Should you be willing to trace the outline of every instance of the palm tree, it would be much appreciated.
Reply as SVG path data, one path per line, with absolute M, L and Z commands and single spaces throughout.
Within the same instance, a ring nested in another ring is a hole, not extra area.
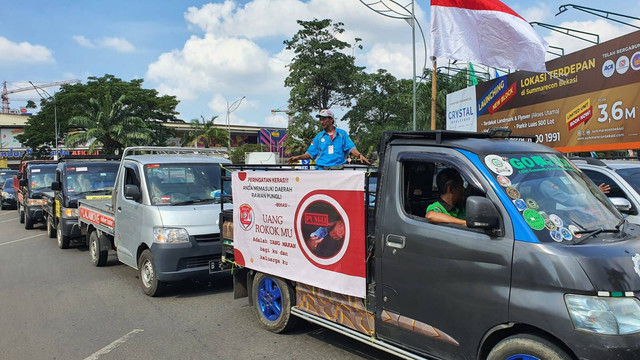
M 205 120 L 204 116 L 201 115 L 201 120 L 195 119 L 191 120 L 191 131 L 186 134 L 185 135 L 182 140 L 182 144 L 188 146 L 193 146 L 197 147 L 199 143 L 203 143 L 205 148 L 210 148 L 222 144 L 227 144 L 228 140 L 228 134 L 226 130 L 215 125 L 214 122 L 219 116 L 214 116 L 209 120 Z
M 123 95 L 114 102 L 110 94 L 106 94 L 102 102 L 92 97 L 85 116 L 75 116 L 69 120 L 70 126 L 78 129 L 79 131 L 70 135 L 66 141 L 67 146 L 75 146 L 92 141 L 88 151 L 92 152 L 101 146 L 104 153 L 111 154 L 130 146 L 149 145 L 152 141 L 151 130 L 141 118 L 133 116 L 124 102 L 125 96 Z

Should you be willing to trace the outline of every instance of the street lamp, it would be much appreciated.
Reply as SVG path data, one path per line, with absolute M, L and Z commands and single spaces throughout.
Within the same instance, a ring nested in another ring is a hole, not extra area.
M 230 152 L 231 150 L 231 140 L 230 119 L 230 113 L 234 111 L 238 108 L 245 96 L 243 96 L 243 97 L 237 100 L 230 104 L 227 100 L 227 106 L 226 119 L 228 131 L 229 138 L 228 139 L 228 148 Z
M 54 95 L 52 96 L 45 90 L 43 88 L 39 88 L 30 81 L 29 82 L 34 88 L 38 94 L 42 99 L 46 99 L 45 98 L 39 91 L 40 90 L 44 92 L 49 98 L 49 99 L 53 98 L 54 108 L 54 122 L 55 144 L 55 149 L 54 160 L 58 161 L 58 136 L 57 113 L 57 109 L 56 96 L 55 98 L 56 93 L 54 90 Z

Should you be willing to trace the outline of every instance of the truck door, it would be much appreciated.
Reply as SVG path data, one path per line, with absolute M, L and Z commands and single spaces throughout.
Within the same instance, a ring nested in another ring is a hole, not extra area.
M 507 321 L 513 245 L 513 233 L 508 215 L 487 181 L 478 171 L 470 160 L 456 150 L 442 148 L 429 152 L 420 147 L 420 152 L 400 152 L 393 148 L 385 172 L 384 188 L 378 220 L 381 224 L 376 253 L 381 270 L 377 272 L 376 329 L 380 338 L 441 358 L 474 359 L 477 347 L 486 331 L 496 325 Z M 438 172 L 445 168 L 454 168 L 463 176 L 467 195 L 479 195 L 491 198 L 502 218 L 502 235 L 498 236 L 457 225 L 429 223 L 425 217 L 427 206 L 440 198 L 435 181 Z
M 126 199 L 124 195 L 124 185 L 135 185 L 141 187 L 140 175 L 137 164 L 130 162 L 124 164 L 123 172 L 119 175 L 124 177 L 118 181 L 120 188 L 116 195 L 115 206 L 115 232 L 114 241 L 117 248 L 118 257 L 120 261 L 132 267 L 137 269 L 137 263 L 136 254 L 138 245 L 141 240 L 141 235 L 142 197 L 137 201 Z

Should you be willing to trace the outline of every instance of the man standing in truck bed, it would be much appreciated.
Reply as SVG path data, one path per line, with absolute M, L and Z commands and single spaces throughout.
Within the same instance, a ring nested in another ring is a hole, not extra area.
M 334 115 L 329 109 L 323 109 L 316 117 L 320 118 L 323 129 L 320 133 L 316 135 L 305 154 L 294 156 L 289 159 L 289 163 L 301 160 L 315 158 L 318 169 L 340 169 L 346 161 L 346 156 L 350 153 L 357 157 L 365 163 L 370 165 L 369 160 L 361 153 L 356 149 L 355 145 L 344 130 L 336 128 Z

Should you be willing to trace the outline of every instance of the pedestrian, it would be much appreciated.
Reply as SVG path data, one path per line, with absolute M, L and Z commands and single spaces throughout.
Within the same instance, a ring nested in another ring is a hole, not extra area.
M 357 149 L 355 145 L 348 135 L 346 131 L 336 128 L 334 115 L 329 109 L 322 109 L 316 117 L 320 119 L 323 130 L 315 136 L 311 144 L 306 151 L 305 154 L 293 156 L 289 159 L 289 163 L 295 162 L 299 160 L 310 159 L 315 159 L 318 169 L 340 169 L 344 166 L 347 156 L 351 154 L 357 157 L 363 162 L 370 165 L 370 161 L 361 153 Z

